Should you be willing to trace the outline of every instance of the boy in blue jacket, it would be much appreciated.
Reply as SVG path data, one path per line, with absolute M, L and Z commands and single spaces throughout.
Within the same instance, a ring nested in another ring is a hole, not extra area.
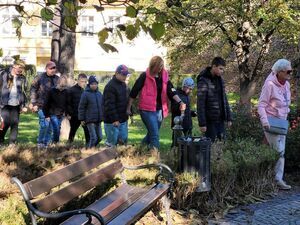
M 98 88 L 98 82 L 95 76 L 90 76 L 88 82 L 87 86 L 81 97 L 78 109 L 78 119 L 81 121 L 82 125 L 86 125 L 88 129 L 89 133 L 90 139 L 87 145 L 87 148 L 91 148 L 96 146 L 102 139 L 102 132 L 101 123 L 103 119 L 102 100 L 102 95 Z

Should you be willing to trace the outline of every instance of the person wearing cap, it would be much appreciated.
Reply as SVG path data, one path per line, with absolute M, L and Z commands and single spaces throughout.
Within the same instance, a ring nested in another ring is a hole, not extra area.
M 182 86 L 176 89 L 178 95 L 182 101 L 186 104 L 186 108 L 183 115 L 180 109 L 180 105 L 174 100 L 171 101 L 171 114 L 172 112 L 171 128 L 173 128 L 175 124 L 174 123 L 174 118 L 178 116 L 183 116 L 181 125 L 183 129 L 182 131 L 183 131 L 184 136 L 191 136 L 193 127 L 192 122 L 192 117 L 196 117 L 197 113 L 194 111 L 190 109 L 190 97 L 189 95 L 191 94 L 194 87 L 194 80 L 190 77 L 188 77 L 183 80 L 182 85 Z M 172 135 L 172 147 L 175 146 L 174 133 Z
M 264 134 L 268 144 L 275 150 L 279 153 L 279 158 L 276 164 L 275 169 L 275 180 L 277 184 L 280 189 L 288 190 L 292 187 L 283 180 L 284 171 L 285 157 L 284 158 L 285 151 L 286 135 L 276 134 L 269 132 L 270 125 L 267 117 L 274 117 L 286 120 L 289 112 L 290 112 L 291 96 L 290 85 L 289 80 L 291 79 L 292 69 L 291 62 L 285 59 L 278 59 L 272 67 L 272 71 L 266 79 L 261 92 L 258 105 L 258 111 L 260 118 L 261 123 L 264 129 Z
M 105 144 L 109 146 L 114 146 L 119 143 L 126 144 L 128 137 L 128 117 L 126 109 L 127 109 L 128 97 L 127 90 L 127 86 L 125 82 L 129 74 L 128 68 L 124 65 L 119 65 L 116 69 L 115 73 L 111 80 L 107 84 L 104 89 L 103 95 L 104 111 L 103 110 L 104 116 L 104 128 L 107 139 Z
M 52 128 L 51 124 L 45 118 L 43 110 L 45 100 L 50 90 L 56 86 L 59 77 L 56 74 L 56 64 L 52 61 L 48 61 L 45 68 L 46 71 L 40 75 L 35 77 L 31 84 L 30 93 L 30 101 L 29 108 L 34 112 L 38 112 L 39 122 L 39 131 L 37 143 L 39 148 L 43 148 L 49 144 L 51 140 Z
M 147 133 L 141 143 L 148 146 L 153 156 L 159 156 L 158 150 L 160 145 L 159 140 L 159 132 L 160 128 L 163 118 L 167 117 L 169 109 L 168 108 L 168 99 L 172 100 L 173 99 L 179 104 L 181 110 L 185 110 L 186 105 L 182 101 L 178 95 L 177 96 L 176 90 L 169 79 L 168 71 L 164 67 L 164 63 L 163 59 L 159 56 L 153 56 L 150 61 L 149 66 L 146 71 L 142 73 L 136 81 L 130 93 L 129 101 L 127 107 L 127 113 L 131 115 L 131 107 L 133 102 L 135 98 L 139 95 L 139 101 L 138 106 L 142 120 L 145 125 L 147 129 Z
M 101 93 L 98 89 L 98 81 L 95 76 L 90 76 L 88 80 L 88 84 L 85 90 L 82 94 L 80 100 L 78 110 L 78 118 L 81 122 L 82 126 L 86 126 L 88 130 L 90 139 L 86 147 L 91 148 L 95 147 L 99 144 L 102 139 L 102 132 L 101 123 L 103 120 L 103 97 Z
M 225 139 L 225 123 L 226 121 L 229 128 L 232 122 L 231 112 L 227 97 L 225 90 L 225 86 L 224 81 L 222 77 L 225 69 L 226 63 L 224 59 L 220 57 L 215 57 L 212 61 L 211 66 L 208 67 L 201 71 L 197 78 L 197 110 L 198 122 L 200 129 L 200 131 L 213 142 L 217 139 L 220 140 Z
M 23 75 L 25 68 L 25 62 L 21 60 L 16 60 L 11 67 L 2 71 L 0 77 L 0 105 L 1 115 L 3 122 L 3 128 L 0 132 L 0 144 L 4 144 L 5 135 L 8 129 L 10 128 L 9 144 L 15 144 L 17 140 L 18 131 L 19 119 L 20 112 L 25 112 L 28 110 L 25 106 L 27 99 L 25 94 L 27 87 L 27 78 Z

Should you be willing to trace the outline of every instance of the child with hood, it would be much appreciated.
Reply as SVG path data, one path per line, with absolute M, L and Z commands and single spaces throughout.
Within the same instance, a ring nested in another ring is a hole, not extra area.
M 91 148 L 97 146 L 102 139 L 102 132 L 101 123 L 103 119 L 102 102 L 103 97 L 101 93 L 98 89 L 98 81 L 95 76 L 90 76 L 88 80 L 88 84 L 85 90 L 81 96 L 78 109 L 78 119 L 81 121 L 82 125 L 86 125 L 89 133 L 90 139 L 87 145 L 87 148 Z

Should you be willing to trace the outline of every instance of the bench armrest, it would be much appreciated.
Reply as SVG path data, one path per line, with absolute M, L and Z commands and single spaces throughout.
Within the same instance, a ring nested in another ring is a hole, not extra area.
M 92 217 L 92 216 L 96 218 L 100 223 L 101 225 L 105 225 L 105 223 L 103 217 L 95 211 L 87 209 L 81 209 L 63 212 L 57 213 L 46 213 L 41 211 L 34 207 L 35 206 L 31 203 L 25 188 L 22 183 L 18 178 L 14 177 L 10 180 L 12 180 L 12 182 L 16 184 L 20 190 L 23 196 L 23 198 L 27 206 L 28 210 L 34 214 L 35 215 L 39 217 L 50 219 L 56 219 L 65 217 L 66 218 L 76 215 L 82 214 L 86 214 L 89 220 L 88 220 L 87 224 L 91 223 Z
M 170 184 L 170 190 L 169 194 L 171 194 L 172 196 L 174 182 L 175 180 L 173 171 L 167 165 L 160 163 L 157 163 L 153 164 L 145 164 L 134 166 L 124 166 L 124 169 L 131 170 L 147 169 L 154 168 L 159 169 L 159 171 L 156 175 L 155 177 L 155 181 L 158 185 L 159 182 L 159 178 L 161 177 L 164 177 Z M 168 177 L 165 176 L 164 171 L 168 173 Z

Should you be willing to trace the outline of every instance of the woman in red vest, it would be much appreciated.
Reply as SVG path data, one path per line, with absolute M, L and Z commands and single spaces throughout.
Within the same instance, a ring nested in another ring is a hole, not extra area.
M 128 106 L 127 107 L 127 113 L 131 115 L 131 107 L 134 100 L 139 93 L 139 102 L 138 106 L 142 120 L 145 125 L 147 129 L 147 133 L 141 143 L 148 145 L 149 149 L 159 149 L 159 131 L 162 121 L 168 114 L 168 98 L 173 99 L 180 104 L 181 110 L 185 110 L 185 104 L 181 100 L 177 94 L 175 89 L 169 79 L 168 72 L 164 68 L 164 62 L 162 58 L 158 56 L 154 56 L 150 61 L 149 66 L 146 71 L 142 73 L 136 81 L 130 93 Z

